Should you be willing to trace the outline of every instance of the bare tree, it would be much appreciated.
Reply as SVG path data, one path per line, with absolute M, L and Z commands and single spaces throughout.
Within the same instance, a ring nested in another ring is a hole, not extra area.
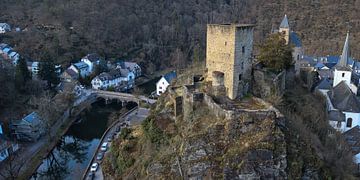
M 26 164 L 24 158 L 22 158 L 17 154 L 19 153 L 14 153 L 10 155 L 3 165 L 3 167 L 1 171 L 0 172 L 0 176 L 5 179 L 9 179 L 14 180 L 19 178 L 20 172 L 20 171 L 25 164 Z

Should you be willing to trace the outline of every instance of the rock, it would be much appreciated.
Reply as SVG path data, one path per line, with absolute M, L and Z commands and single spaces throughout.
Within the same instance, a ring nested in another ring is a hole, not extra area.
M 147 169 L 147 174 L 151 175 L 155 175 L 160 174 L 164 172 L 164 168 L 162 164 L 158 163 L 152 163 L 154 164 L 150 164 Z

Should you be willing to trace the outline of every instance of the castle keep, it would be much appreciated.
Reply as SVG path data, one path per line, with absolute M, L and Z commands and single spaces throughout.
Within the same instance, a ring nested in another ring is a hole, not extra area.
M 207 40 L 206 65 L 208 73 L 207 78 L 208 81 L 216 82 L 219 84 L 223 85 L 227 96 L 231 99 L 235 99 L 242 96 L 247 93 L 251 79 L 252 56 L 253 48 L 253 33 L 254 25 L 246 24 L 209 24 L 207 27 Z M 223 83 L 219 83 L 218 80 L 224 81 Z

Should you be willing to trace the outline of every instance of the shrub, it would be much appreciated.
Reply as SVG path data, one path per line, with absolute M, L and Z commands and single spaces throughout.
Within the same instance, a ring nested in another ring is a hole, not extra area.
M 153 118 L 153 116 L 149 116 L 146 120 L 143 121 L 142 126 L 145 136 L 152 142 L 150 143 L 162 144 L 167 142 L 167 138 L 166 134 L 155 125 Z

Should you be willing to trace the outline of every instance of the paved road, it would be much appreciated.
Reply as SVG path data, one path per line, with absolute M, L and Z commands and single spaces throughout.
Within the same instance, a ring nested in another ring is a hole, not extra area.
M 109 143 L 108 148 L 111 146 L 111 142 L 109 142 L 108 141 L 107 139 L 114 134 L 116 134 L 115 132 L 117 128 L 121 126 L 124 122 L 127 124 L 132 126 L 135 125 L 141 124 L 141 123 L 149 114 L 149 109 L 141 108 L 137 108 L 137 109 L 126 115 L 121 117 L 121 119 L 102 137 L 104 137 L 102 141 L 101 140 L 100 145 L 104 143 L 105 141 Z M 94 160 L 90 163 L 93 164 L 94 162 L 98 162 L 99 164 L 99 166 L 97 170 L 94 174 L 94 178 L 93 179 L 98 180 L 102 180 L 104 179 L 102 170 L 101 165 L 101 161 L 97 161 L 94 157 Z M 89 176 L 89 169 L 84 173 L 86 174 L 85 179 L 90 179 Z M 100 151 L 100 149 L 99 149 L 96 151 L 95 158 L 97 155 Z M 117 133 L 118 134 L 114 137 L 117 138 L 120 133 Z M 108 152 L 109 154 L 109 151 L 107 151 L 105 155 L 105 157 Z

